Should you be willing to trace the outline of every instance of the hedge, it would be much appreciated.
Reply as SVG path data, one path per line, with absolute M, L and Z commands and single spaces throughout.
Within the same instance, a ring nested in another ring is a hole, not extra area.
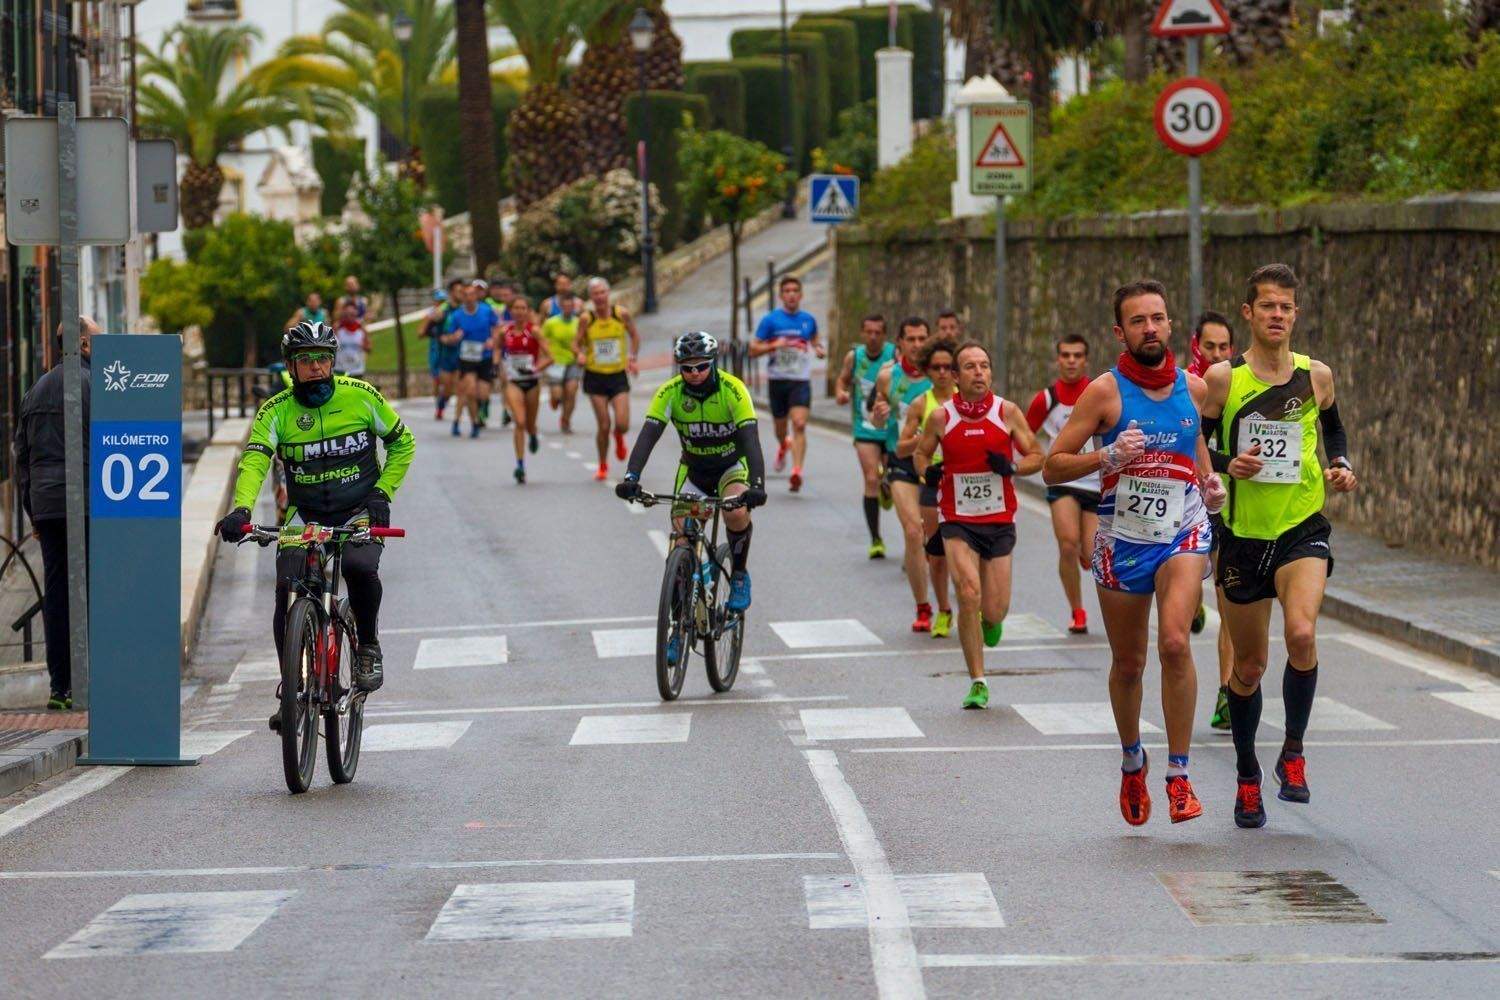
M 355 136 L 318 134 L 312 138 L 312 155 L 314 167 L 324 185 L 320 198 L 320 211 L 323 216 L 338 216 L 342 214 L 353 177 L 364 168 L 364 149 L 363 140 Z
M 782 67 L 780 58 L 759 56 L 732 60 L 729 64 L 740 71 L 745 83 L 745 107 L 746 129 L 744 136 L 760 142 L 779 153 L 783 148 L 783 105 L 781 99 Z M 789 82 L 790 106 L 788 112 L 791 132 L 790 141 L 791 148 L 790 165 L 793 170 L 806 161 L 809 149 L 806 139 L 806 98 L 800 74 L 792 72 Z
M 429 187 L 448 215 L 467 211 L 468 205 L 465 169 L 466 158 L 463 148 L 456 87 L 433 87 L 419 99 L 415 110 L 422 123 L 422 134 L 427 139 L 422 151 Z M 509 193 L 508 173 L 503 168 L 507 155 L 506 127 L 508 117 L 522 97 L 510 84 L 495 82 L 492 86 L 492 115 L 494 122 L 496 162 L 502 166 L 499 176 L 500 195 Z
M 826 16 L 848 21 L 855 27 L 857 34 L 857 57 L 861 100 L 876 98 L 876 83 L 877 75 L 875 54 L 879 49 L 887 47 L 889 38 L 887 9 L 883 6 L 866 8 L 854 7 L 831 12 Z M 896 46 L 912 50 L 912 19 L 909 11 L 898 11 Z
M 824 145 L 831 133 L 833 123 L 829 79 L 830 72 L 828 50 L 822 36 L 816 33 L 788 31 L 786 40 L 789 55 L 797 60 L 791 67 L 791 74 L 802 78 L 803 90 L 812 97 L 807 109 L 806 140 L 808 148 Z M 780 60 L 781 46 L 781 32 L 776 29 L 742 29 L 732 33 L 730 39 L 731 51 L 737 59 L 761 55 Z
M 941 16 L 935 11 L 903 3 L 898 9 L 901 15 L 909 15 L 912 29 L 913 73 L 913 101 L 914 117 L 921 119 L 939 117 L 943 111 L 944 86 L 943 63 L 944 34 Z
M 846 20 L 828 17 L 816 17 L 803 15 L 794 22 L 793 30 L 799 32 L 813 32 L 822 35 L 828 54 L 828 74 L 831 121 L 836 122 L 839 113 L 859 102 L 859 79 L 856 70 L 858 55 L 858 36 L 854 25 Z
M 700 94 L 707 98 L 709 109 L 707 127 L 730 132 L 736 135 L 743 135 L 745 130 L 745 92 L 743 79 L 739 71 L 724 63 L 715 63 L 695 67 L 694 63 L 684 66 L 686 79 L 685 89 L 691 93 Z
M 629 95 L 624 104 L 627 144 L 632 148 L 644 136 L 650 156 L 649 168 L 651 184 L 657 188 L 664 210 L 659 236 L 662 251 L 670 250 L 681 241 L 686 213 L 679 189 L 680 173 L 678 161 L 679 131 L 684 125 L 684 115 L 690 116 L 695 127 L 705 127 L 710 119 L 708 99 L 703 94 L 653 90 L 647 92 L 650 114 L 649 129 L 643 129 L 642 101 L 639 92 Z

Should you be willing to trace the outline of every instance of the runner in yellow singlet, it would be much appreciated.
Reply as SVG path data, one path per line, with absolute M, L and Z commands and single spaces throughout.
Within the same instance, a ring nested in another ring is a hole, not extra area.
M 583 386 L 596 417 L 596 445 L 599 463 L 594 479 L 601 481 L 608 479 L 608 450 L 612 432 L 616 458 L 623 462 L 627 456 L 625 437 L 629 430 L 629 377 L 638 374 L 637 362 L 640 346 L 640 339 L 633 318 L 625 308 L 610 304 L 610 284 L 605 278 L 595 276 L 587 284 L 589 306 L 581 313 L 574 350 L 584 366 Z

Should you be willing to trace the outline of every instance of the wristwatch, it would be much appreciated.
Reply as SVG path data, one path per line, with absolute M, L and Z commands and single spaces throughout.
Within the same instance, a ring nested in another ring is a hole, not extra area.
M 1353 472 L 1353 467 L 1345 457 L 1340 456 L 1331 460 L 1329 464 L 1330 468 L 1341 468 Z

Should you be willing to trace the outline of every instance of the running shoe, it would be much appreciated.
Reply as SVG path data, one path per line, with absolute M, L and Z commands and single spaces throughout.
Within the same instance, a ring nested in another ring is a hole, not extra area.
M 1180 775 L 1167 778 L 1166 786 L 1169 803 L 1169 816 L 1172 823 L 1184 822 L 1199 817 L 1202 813 L 1202 806 L 1186 776 Z
M 1283 753 L 1278 759 L 1273 771 L 1280 784 L 1278 798 L 1285 801 L 1304 804 L 1310 802 L 1310 794 L 1305 775 L 1305 759 L 1301 754 Z
M 595 481 L 605 481 L 608 477 L 608 468 L 607 463 L 601 461 L 594 475 Z
M 794 493 L 799 492 L 803 482 L 803 479 L 800 468 L 794 468 L 789 479 L 789 491 Z
M 525 484 L 526 480 L 526 475 L 524 466 L 518 465 L 515 469 L 513 474 L 517 484 Z
M 1206 624 L 1206 608 L 1201 602 L 1191 622 L 1191 633 L 1196 635 L 1202 633 Z
M 930 605 L 921 604 L 916 607 L 916 616 L 911 626 L 912 632 L 919 633 L 931 632 L 932 626 L 932 611 Z
M 868 551 L 868 558 L 873 560 L 876 559 L 884 559 L 886 552 L 885 547 L 882 540 L 876 539 L 869 544 Z
M 778 448 L 773 471 L 780 472 L 784 471 L 789 450 L 790 443 L 790 439 L 783 439 Z
M 989 690 L 987 684 L 981 681 L 974 681 L 967 695 L 962 702 L 963 709 L 987 709 L 989 697 Z
M 990 623 L 981 619 L 984 646 L 992 648 L 998 646 L 1003 634 L 1003 622 Z
M 1231 727 L 1228 702 L 1228 691 L 1227 686 L 1221 686 L 1218 690 L 1215 706 L 1210 721 L 1211 728 L 1221 731 L 1228 731 Z
M 54 693 L 50 697 L 47 704 L 48 711 L 60 711 L 65 710 L 68 706 L 69 699 L 66 695 Z
M 614 436 L 615 444 L 615 455 L 618 460 L 623 461 L 627 459 L 628 453 L 624 434 L 620 432 L 615 432 Z
M 435 421 L 441 422 L 444 418 L 444 411 L 443 407 L 437 407 L 435 413 Z
M 730 580 L 730 594 L 725 605 L 728 610 L 735 612 L 743 612 L 751 606 L 751 580 L 747 571 L 742 570 L 732 574 Z
M 471 427 L 470 436 L 471 439 L 478 438 L 483 427 L 483 423 L 478 423 Z
M 878 495 L 879 503 L 881 509 L 887 511 L 891 510 L 893 506 L 893 498 L 889 482 L 887 470 L 882 469 Z
M 529 435 L 528 444 L 528 452 L 535 455 L 539 449 L 539 440 L 537 435 L 534 433 Z
M 451 435 L 457 437 L 461 436 L 461 430 L 458 422 L 456 421 L 452 424 L 451 431 Z
M 931 629 L 931 633 L 934 638 L 939 638 L 946 637 L 950 634 L 952 618 L 951 611 L 947 611 L 939 610 L 933 620 Z
M 1247 829 L 1263 827 L 1267 821 L 1261 794 L 1261 778 L 1258 773 L 1254 778 L 1238 777 L 1234 813 L 1235 825 Z
M 1149 820 L 1151 809 L 1151 801 L 1146 781 L 1149 768 L 1149 758 L 1145 757 L 1141 768 L 1133 772 L 1121 771 L 1121 786 L 1119 796 L 1119 802 L 1123 818 L 1131 826 L 1142 826 Z
M 1086 634 L 1088 630 L 1086 609 L 1081 608 L 1073 609 L 1072 616 L 1072 620 L 1068 630 L 1070 634 Z

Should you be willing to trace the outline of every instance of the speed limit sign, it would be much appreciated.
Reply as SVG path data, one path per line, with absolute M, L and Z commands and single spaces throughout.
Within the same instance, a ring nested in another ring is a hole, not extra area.
M 1231 122 L 1231 113 L 1227 95 L 1217 84 L 1200 77 L 1188 77 L 1174 82 L 1163 90 L 1155 105 L 1155 128 L 1163 143 L 1180 154 L 1197 157 L 1216 149 L 1226 139 Z

